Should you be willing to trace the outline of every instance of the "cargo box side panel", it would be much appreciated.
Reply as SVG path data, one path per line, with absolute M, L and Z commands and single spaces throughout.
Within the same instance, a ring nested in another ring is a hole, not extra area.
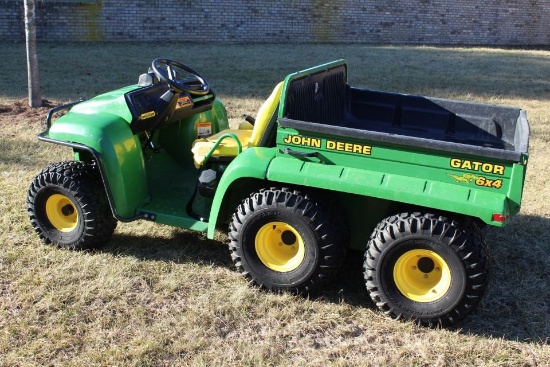
M 510 214 L 510 210 L 519 210 L 519 203 L 514 203 L 518 208 L 509 208 L 507 193 L 518 190 L 510 186 L 514 163 L 505 160 L 492 158 L 483 158 L 473 155 L 436 151 L 432 149 L 394 145 L 389 142 L 379 142 L 280 126 L 277 136 L 278 157 L 285 158 L 284 162 L 275 160 L 270 169 L 269 180 L 287 182 L 291 181 L 303 185 L 324 188 L 331 187 L 335 190 L 460 213 L 477 217 L 488 223 L 492 222 L 493 213 Z M 281 168 L 280 175 L 276 169 L 279 162 L 288 166 L 288 171 Z

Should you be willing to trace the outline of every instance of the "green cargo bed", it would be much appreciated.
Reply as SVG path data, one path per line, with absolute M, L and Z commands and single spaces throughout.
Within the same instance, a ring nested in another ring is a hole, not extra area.
M 276 140 L 278 157 L 286 161 L 274 161 L 272 167 L 286 166 L 285 174 L 294 175 L 295 184 L 325 188 L 394 201 L 419 207 L 430 208 L 476 217 L 486 223 L 501 226 L 519 212 L 528 153 L 529 129 L 525 111 L 515 108 L 354 88 L 347 84 L 346 65 L 343 61 L 329 64 L 289 75 L 286 79 L 279 114 Z M 268 178 L 274 180 L 281 179 L 273 172 Z M 297 166 L 289 158 L 301 161 Z
M 299 130 L 377 142 L 391 143 L 403 146 L 417 147 L 490 158 L 519 162 L 528 150 L 529 128 L 525 111 L 515 108 L 468 102 L 355 88 L 346 85 L 346 68 L 344 64 L 307 75 L 298 74 L 289 80 L 284 107 L 280 114 L 279 124 L 283 127 L 294 128 Z

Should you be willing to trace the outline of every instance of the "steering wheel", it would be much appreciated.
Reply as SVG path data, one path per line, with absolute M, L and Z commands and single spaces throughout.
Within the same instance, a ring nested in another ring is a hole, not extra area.
M 210 90 L 208 82 L 195 71 L 189 67 L 177 61 L 166 59 L 158 58 L 152 61 L 152 67 L 153 71 L 160 81 L 168 83 L 176 92 L 185 92 L 194 95 L 202 96 L 207 94 Z M 192 76 L 194 78 L 177 79 L 177 74 L 175 69 L 179 69 Z

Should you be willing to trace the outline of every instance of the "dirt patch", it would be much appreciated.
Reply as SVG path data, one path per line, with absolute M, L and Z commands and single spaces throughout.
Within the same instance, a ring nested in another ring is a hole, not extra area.
M 40 107 L 31 108 L 28 103 L 28 99 L 13 100 L 6 102 L 0 104 L 0 125 L 5 127 L 5 124 L 18 125 L 21 127 L 26 127 L 35 129 L 43 129 L 45 119 L 49 110 L 61 104 L 62 103 L 45 100 L 42 101 L 42 106 Z
M 31 118 L 39 116 L 45 116 L 50 109 L 60 104 L 46 100 L 42 100 L 42 106 L 33 108 L 29 106 L 28 99 L 26 98 L 24 99 L 16 100 L 11 104 L 0 104 L 0 113 L 3 114 L 16 115 L 20 115 L 20 117 L 27 117 Z

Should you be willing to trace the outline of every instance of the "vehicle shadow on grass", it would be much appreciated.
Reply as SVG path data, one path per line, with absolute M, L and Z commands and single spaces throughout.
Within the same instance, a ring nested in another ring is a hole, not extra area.
M 470 334 L 529 343 L 550 344 L 550 255 L 550 242 L 547 238 L 550 228 L 550 219 L 538 216 L 518 215 L 504 228 L 487 227 L 484 231 L 490 256 L 490 272 L 489 281 L 484 297 L 476 310 L 450 329 L 466 335 Z M 337 279 L 325 287 L 318 297 L 333 303 L 344 303 L 358 307 L 365 307 L 376 310 L 376 306 L 367 293 L 364 284 L 362 272 L 363 253 L 358 251 L 350 251 Z
M 504 228 L 487 227 L 484 231 L 490 256 L 489 271 L 489 282 L 483 299 L 475 311 L 450 329 L 465 334 L 472 334 L 521 342 L 550 344 L 550 255 L 550 242 L 547 237 L 550 230 L 550 219 L 538 216 L 518 215 Z M 351 251 L 347 258 L 340 276 L 325 288 L 321 297 L 330 302 L 339 303 L 343 302 L 355 306 L 377 309 L 365 290 L 362 274 L 363 253 L 356 251 Z
M 490 280 L 484 297 L 477 309 L 451 329 L 464 334 L 472 334 L 530 343 L 550 343 L 550 252 L 550 243 L 547 239 L 547 234 L 550 230 L 550 219 L 538 216 L 518 215 L 504 228 L 488 227 L 484 230 L 490 254 Z M 196 232 L 177 230 L 172 237 L 159 239 L 148 236 L 140 236 L 124 234 L 116 234 L 107 246 L 100 251 L 121 256 L 130 256 L 145 261 L 162 261 L 166 262 L 207 264 L 235 270 L 227 246 L 227 240 L 208 240 L 204 234 Z M 328 284 L 321 290 L 309 295 L 310 299 L 337 304 L 345 304 L 377 310 L 365 289 L 362 273 L 363 253 L 359 251 L 349 251 L 342 268 L 335 280 Z
M 321 290 L 311 296 L 317 299 L 339 304 L 343 303 L 357 307 L 366 307 L 375 310 L 376 306 L 372 301 L 366 290 L 363 278 L 363 259 L 364 253 L 356 250 L 349 250 L 341 269 L 334 280 L 328 284 Z
M 489 283 L 483 300 L 477 310 L 455 328 L 465 333 L 489 336 L 518 341 L 550 344 L 550 255 L 550 242 L 547 237 L 550 230 L 550 218 L 528 215 L 518 215 L 504 228 L 487 227 L 484 231 L 490 255 L 490 274 Z
M 209 240 L 203 233 L 181 230 L 175 230 L 173 236 L 166 238 L 156 238 L 149 236 L 140 236 L 124 233 L 116 233 L 105 247 L 103 247 L 98 251 L 119 256 L 129 256 L 145 261 L 155 261 L 172 262 L 177 264 L 186 263 L 208 264 L 229 269 L 236 271 L 227 246 L 228 240 Z M 323 289 L 313 292 L 307 296 L 312 299 L 334 303 L 346 303 L 353 306 L 375 308 L 366 291 L 362 279 L 362 271 L 363 253 L 359 251 L 348 251 L 345 261 L 335 280 L 326 285 Z
M 226 243 L 216 240 L 207 239 L 205 235 L 199 232 L 178 230 L 169 238 L 156 238 L 148 236 L 142 236 L 123 234 L 115 234 L 108 244 L 100 250 L 102 252 L 111 253 L 117 256 L 131 256 L 146 261 L 155 261 L 172 262 L 177 264 L 188 263 L 208 264 L 228 268 L 232 268 L 233 266 Z

